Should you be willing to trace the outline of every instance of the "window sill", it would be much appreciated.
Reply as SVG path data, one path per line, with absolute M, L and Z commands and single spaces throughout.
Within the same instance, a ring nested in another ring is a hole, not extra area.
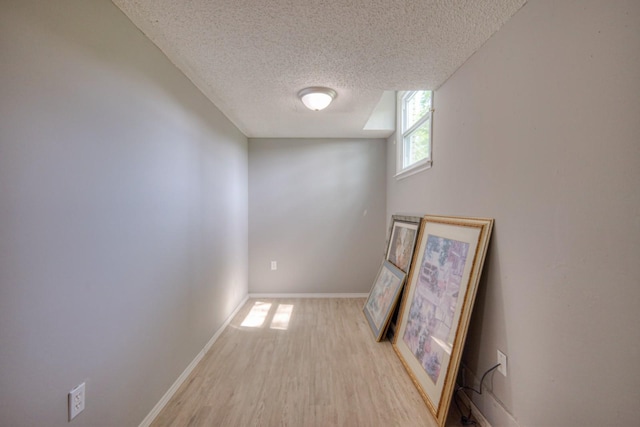
M 432 160 L 428 160 L 428 161 L 414 165 L 397 173 L 393 176 L 397 179 L 395 180 L 400 180 L 416 174 L 431 168 L 432 164 Z

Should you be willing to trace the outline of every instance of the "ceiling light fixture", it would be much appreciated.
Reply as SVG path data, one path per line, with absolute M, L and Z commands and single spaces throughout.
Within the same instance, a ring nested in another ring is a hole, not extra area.
M 311 110 L 318 111 L 322 110 L 328 106 L 337 95 L 336 91 L 332 89 L 323 87 L 308 87 L 298 92 L 298 96 L 307 108 Z

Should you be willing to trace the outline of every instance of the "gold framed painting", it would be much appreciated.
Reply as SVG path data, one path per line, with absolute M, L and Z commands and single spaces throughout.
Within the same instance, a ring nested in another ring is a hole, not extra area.
M 415 253 L 405 288 L 393 347 L 440 426 L 444 426 L 452 395 L 472 309 L 493 225 L 493 219 L 434 216 L 427 215 L 422 220 Z
M 405 280 L 406 274 L 388 261 L 384 260 L 363 309 L 366 318 L 377 341 L 381 341 L 388 327 L 391 315 L 396 305 Z
M 416 216 L 411 216 L 393 215 L 391 227 L 389 233 L 389 238 L 385 258 L 405 273 L 408 273 L 414 251 L 416 239 L 418 234 L 421 218 Z

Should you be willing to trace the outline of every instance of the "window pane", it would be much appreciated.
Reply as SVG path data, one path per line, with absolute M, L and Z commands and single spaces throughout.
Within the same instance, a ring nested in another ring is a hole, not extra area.
M 414 91 L 409 97 L 405 98 L 405 112 L 403 133 L 413 125 L 431 109 L 431 91 Z
M 430 157 L 430 120 L 426 120 L 422 125 L 404 138 L 404 152 L 403 167 L 405 168 L 415 163 Z

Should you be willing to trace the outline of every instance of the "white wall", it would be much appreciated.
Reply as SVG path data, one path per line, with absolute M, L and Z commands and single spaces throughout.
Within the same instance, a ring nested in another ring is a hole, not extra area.
M 491 399 L 476 400 L 494 426 L 620 426 L 637 424 L 637 403 L 640 397 L 640 218 L 640 1 L 579 1 L 531 0 L 435 93 L 433 169 L 397 182 L 388 172 L 387 215 L 400 211 L 493 217 L 496 222 L 463 360 L 479 376 L 496 361 L 496 347 L 509 356 L 508 376 L 493 375 Z M 395 164 L 395 147 L 390 139 L 388 146 L 388 168 Z
M 67 426 L 67 392 L 80 382 L 86 382 L 87 408 L 73 422 L 73 426 L 137 426 L 247 293 L 247 139 L 218 111 L 110 1 L 59 0 L 54 2 L 18 0 L 0 3 L 0 426 Z
M 249 139 L 249 290 L 253 293 L 364 293 L 370 290 L 383 258 L 385 247 L 385 160 L 386 152 L 384 140 L 350 139 Z M 271 272 L 269 263 L 273 260 L 277 261 L 278 269 Z

